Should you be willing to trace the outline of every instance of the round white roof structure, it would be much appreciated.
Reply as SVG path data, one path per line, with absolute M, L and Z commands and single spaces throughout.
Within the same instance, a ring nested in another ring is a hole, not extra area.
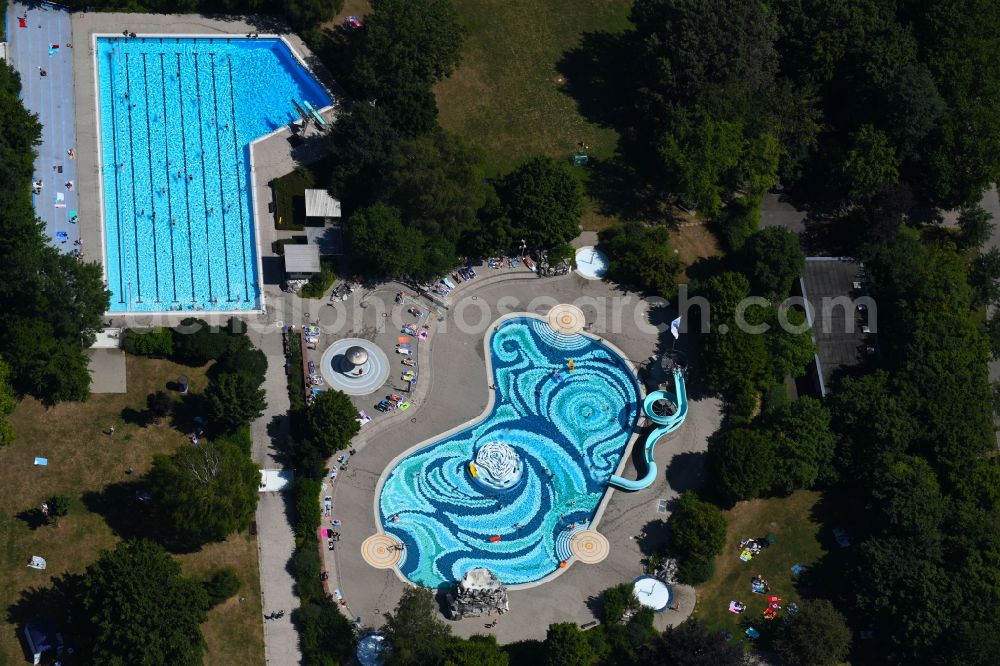
M 636 579 L 633 584 L 633 593 L 641 605 L 652 609 L 657 612 L 665 610 L 669 605 L 671 600 L 672 594 L 670 587 L 662 581 L 651 576 L 643 576 Z
M 351 346 L 345 353 L 346 360 L 355 366 L 364 364 L 368 359 L 368 351 L 364 348 L 360 346 Z
M 578 249 L 575 256 L 576 266 L 576 272 L 586 279 L 597 280 L 602 279 L 607 271 L 609 263 L 606 254 L 601 250 L 593 246 L 585 246 Z

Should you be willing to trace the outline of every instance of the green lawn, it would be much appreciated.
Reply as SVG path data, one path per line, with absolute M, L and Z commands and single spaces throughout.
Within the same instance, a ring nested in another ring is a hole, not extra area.
M 274 220 L 275 228 L 279 230 L 296 231 L 303 231 L 305 220 L 305 207 L 304 190 L 314 188 L 316 181 L 316 173 L 312 170 L 305 167 L 299 167 L 290 173 L 275 179 L 271 183 L 275 205 Z
M 747 621 L 758 627 L 765 622 L 759 617 L 766 605 L 765 596 L 751 593 L 750 579 L 759 574 L 767 579 L 772 594 L 782 597 L 782 605 L 801 601 L 790 567 L 795 564 L 809 566 L 825 553 L 818 539 L 820 526 L 812 516 L 813 508 L 820 499 L 820 492 L 798 491 L 788 497 L 740 503 L 725 513 L 728 521 L 727 542 L 724 553 L 715 559 L 716 570 L 713 579 L 697 588 L 697 604 L 694 615 L 712 628 L 731 632 L 740 641 Z M 740 561 L 738 545 L 740 539 L 762 537 L 774 534 L 777 541 L 749 562 Z M 728 613 L 729 600 L 740 600 L 748 606 L 742 616 Z
M 89 498 L 111 484 L 133 481 L 147 471 L 154 455 L 188 445 L 185 435 L 172 427 L 167 419 L 160 424 L 143 427 L 127 416 L 144 410 L 147 394 L 161 389 L 180 374 L 188 375 L 193 393 L 202 391 L 207 383 L 205 369 L 182 367 L 168 361 L 128 357 L 128 393 L 123 395 L 95 395 L 86 403 L 65 403 L 49 409 L 29 398 L 21 402 L 10 418 L 16 433 L 16 442 L 0 449 L 0 608 L 6 610 L 18 600 L 22 591 L 48 587 L 51 578 L 67 572 L 80 572 L 98 557 L 100 550 L 112 548 L 119 538 Z M 233 598 L 211 611 L 203 629 L 208 648 L 205 664 L 263 664 L 263 642 L 256 539 L 244 533 L 179 558 L 186 573 L 199 577 L 222 563 L 237 569 L 245 603 Z M 28 521 L 17 515 L 38 507 L 43 500 L 58 493 L 71 497 L 70 513 L 57 525 L 31 528 Z M 24 654 L 6 612 L 0 638 L 0 664 L 23 664 Z M 30 555 L 41 555 L 49 562 L 47 571 L 37 571 L 24 566 Z M 129 507 L 113 506 L 115 517 L 129 519 Z M 35 455 L 49 458 L 48 467 L 35 467 L 32 462 Z M 116 431 L 112 439 L 106 432 L 113 423 Z
M 605 159 L 615 151 L 617 132 L 590 123 L 578 113 L 575 100 L 563 92 L 563 79 L 555 67 L 566 51 L 576 46 L 585 32 L 625 30 L 631 1 L 622 0 L 454 0 L 461 23 L 469 30 L 458 70 L 435 88 L 443 128 L 460 135 L 486 153 L 487 172 L 492 176 L 509 170 L 531 156 L 542 154 L 569 161 L 581 141 L 588 145 L 590 155 Z M 583 220 L 584 229 L 600 230 L 616 222 L 598 213 L 595 206 L 588 200 Z M 577 169 L 582 180 L 587 172 Z

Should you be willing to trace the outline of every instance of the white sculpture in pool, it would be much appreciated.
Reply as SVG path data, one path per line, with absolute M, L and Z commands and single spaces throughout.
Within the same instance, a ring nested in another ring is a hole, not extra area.
M 490 441 L 480 447 L 476 453 L 474 461 L 469 465 L 470 472 L 476 481 L 489 488 L 499 490 L 505 490 L 516 486 L 523 476 L 523 462 L 520 455 L 510 446 L 500 441 Z

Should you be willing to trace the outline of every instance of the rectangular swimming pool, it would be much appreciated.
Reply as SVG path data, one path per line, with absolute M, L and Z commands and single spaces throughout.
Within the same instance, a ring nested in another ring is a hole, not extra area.
M 250 144 L 310 112 L 330 106 L 331 97 L 297 60 L 284 41 L 276 38 L 206 37 L 97 37 L 96 50 L 102 176 L 105 267 L 112 312 L 139 312 L 257 310 L 261 303 L 259 265 L 251 189 Z

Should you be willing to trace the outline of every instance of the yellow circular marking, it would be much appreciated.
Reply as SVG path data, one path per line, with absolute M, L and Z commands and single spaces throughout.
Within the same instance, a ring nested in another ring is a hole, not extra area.
M 568 304 L 560 304 L 553 307 L 548 314 L 547 320 L 551 328 L 557 333 L 567 335 L 571 335 L 579 332 L 583 329 L 586 322 L 585 315 L 579 307 Z
M 574 556 L 582 562 L 588 564 L 595 564 L 605 559 L 608 555 L 610 551 L 610 545 L 606 537 L 599 533 L 593 530 L 582 530 L 574 535 L 570 542 L 570 549 Z
M 402 555 L 401 544 L 384 534 L 377 534 L 366 539 L 361 545 L 362 557 L 367 563 L 375 568 L 384 569 L 394 567 L 401 559 Z

